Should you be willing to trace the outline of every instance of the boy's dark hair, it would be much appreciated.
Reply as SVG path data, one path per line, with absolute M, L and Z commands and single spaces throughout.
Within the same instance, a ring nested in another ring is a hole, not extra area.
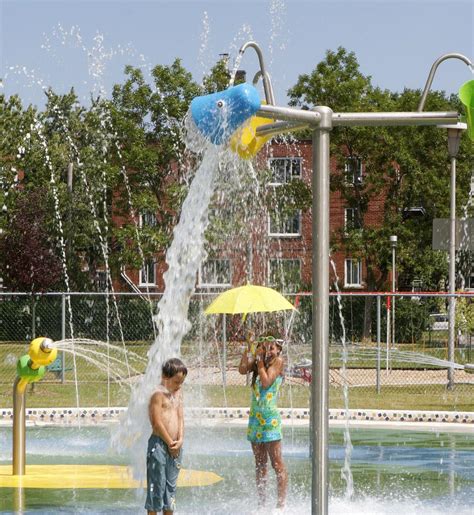
M 171 378 L 180 373 L 182 373 L 186 377 L 188 372 L 187 368 L 182 361 L 178 358 L 171 358 L 166 361 L 162 366 L 162 373 L 163 377 L 167 378 Z

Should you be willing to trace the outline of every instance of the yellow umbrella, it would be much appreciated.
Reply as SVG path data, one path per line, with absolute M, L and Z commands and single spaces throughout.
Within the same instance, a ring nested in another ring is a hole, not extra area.
M 206 314 L 228 313 L 229 314 L 245 314 L 255 312 L 271 312 L 283 310 L 295 310 L 296 308 L 284 297 L 278 292 L 271 288 L 248 284 L 246 285 L 228 290 L 219 295 L 205 310 Z

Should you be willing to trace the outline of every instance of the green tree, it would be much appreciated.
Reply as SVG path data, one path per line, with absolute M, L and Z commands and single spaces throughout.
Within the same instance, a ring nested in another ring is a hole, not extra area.
M 352 257 L 364 259 L 366 270 L 366 288 L 371 291 L 387 289 L 390 259 L 389 235 L 397 234 L 399 242 L 397 263 L 400 283 L 407 285 L 415 278 L 422 278 L 427 288 L 436 288 L 440 279 L 447 276 L 446 257 L 431 250 L 431 234 L 432 218 L 446 215 L 449 204 L 449 180 L 446 132 L 430 127 L 335 127 L 331 134 L 331 152 L 338 164 L 338 172 L 331 177 L 331 189 L 340 192 L 347 206 L 355 209 L 357 223 L 351 228 L 334 235 L 331 242 L 333 252 L 343 246 Z M 339 47 L 336 52 L 328 51 L 324 60 L 316 66 L 313 72 L 300 76 L 295 86 L 289 90 L 290 104 L 306 109 L 319 105 L 327 105 L 336 112 L 365 112 L 416 111 L 421 91 L 405 90 L 401 95 L 372 86 L 371 77 L 363 75 L 354 53 Z M 459 103 L 441 92 L 432 92 L 428 97 L 426 110 L 457 110 Z M 384 197 L 383 217 L 379 224 L 367 225 L 364 221 L 370 202 Z M 467 142 L 465 138 L 461 147 L 458 187 L 467 191 L 466 186 L 469 175 Z M 347 180 L 344 166 L 362 162 L 363 175 L 360 181 Z M 415 220 L 404 218 L 405 208 L 423 206 L 427 215 L 421 219 Z M 370 337 L 372 299 L 367 297 L 365 308 L 364 337 Z
M 169 244 L 172 232 L 186 189 L 185 179 L 191 159 L 186 153 L 181 136 L 182 125 L 192 99 L 203 91 L 192 79 L 192 75 L 182 67 L 180 59 L 176 59 L 171 66 L 158 65 L 152 70 L 153 86 L 147 84 L 141 70 L 127 65 L 125 83 L 114 86 L 111 104 L 111 124 L 116 132 L 118 153 L 116 162 L 127 176 L 128 187 L 121 187 L 115 200 L 116 213 L 123 216 L 123 224 L 115 230 L 114 236 L 119 252 L 120 264 L 141 268 L 143 259 L 165 251 Z M 137 228 L 136 221 L 129 216 L 132 207 L 138 213 L 155 213 L 157 223 Z

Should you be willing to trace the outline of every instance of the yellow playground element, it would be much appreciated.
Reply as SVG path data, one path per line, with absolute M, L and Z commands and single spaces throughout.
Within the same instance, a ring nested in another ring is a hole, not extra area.
M 11 475 L 11 465 L 0 465 L 0 488 L 25 488 L 48 489 L 78 489 L 82 488 L 95 489 L 134 489 L 146 486 L 133 478 L 131 469 L 127 466 L 105 465 L 26 465 L 26 475 Z M 222 481 L 222 477 L 210 471 L 191 470 L 181 469 L 178 479 L 177 487 L 195 487 L 208 486 Z
M 257 116 L 253 116 L 244 126 L 236 131 L 231 138 L 230 143 L 230 147 L 232 151 L 238 154 L 241 159 L 250 159 L 254 157 L 263 146 L 272 136 L 257 136 L 256 132 L 258 127 L 269 124 L 274 122 L 274 120 Z M 263 105 L 266 102 L 262 102 Z
M 461 86 L 459 90 L 459 96 L 462 103 L 464 104 L 466 112 L 466 119 L 468 127 L 468 134 L 471 140 L 474 141 L 474 80 L 470 80 Z
M 40 366 L 46 366 L 52 363 L 56 359 L 57 355 L 57 351 L 52 340 L 48 338 L 43 337 L 39 337 L 31 341 L 30 346 L 28 353 L 31 359 L 32 363 L 31 368 L 37 368 Z

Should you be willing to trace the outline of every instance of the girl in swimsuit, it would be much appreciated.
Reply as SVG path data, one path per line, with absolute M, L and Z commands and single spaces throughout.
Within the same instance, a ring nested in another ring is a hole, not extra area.
M 247 437 L 251 444 L 255 459 L 257 492 L 260 506 L 264 506 L 266 499 L 267 468 L 268 456 L 276 474 L 278 495 L 278 508 L 283 508 L 285 504 L 288 479 L 287 471 L 282 458 L 281 445 L 282 434 L 281 429 L 281 417 L 277 405 L 278 393 L 283 380 L 283 374 L 284 364 L 281 355 L 283 341 L 269 335 L 258 338 L 255 356 L 246 349 L 244 350 L 239 367 L 239 371 L 242 375 L 253 371 L 252 386 L 252 394 Z

